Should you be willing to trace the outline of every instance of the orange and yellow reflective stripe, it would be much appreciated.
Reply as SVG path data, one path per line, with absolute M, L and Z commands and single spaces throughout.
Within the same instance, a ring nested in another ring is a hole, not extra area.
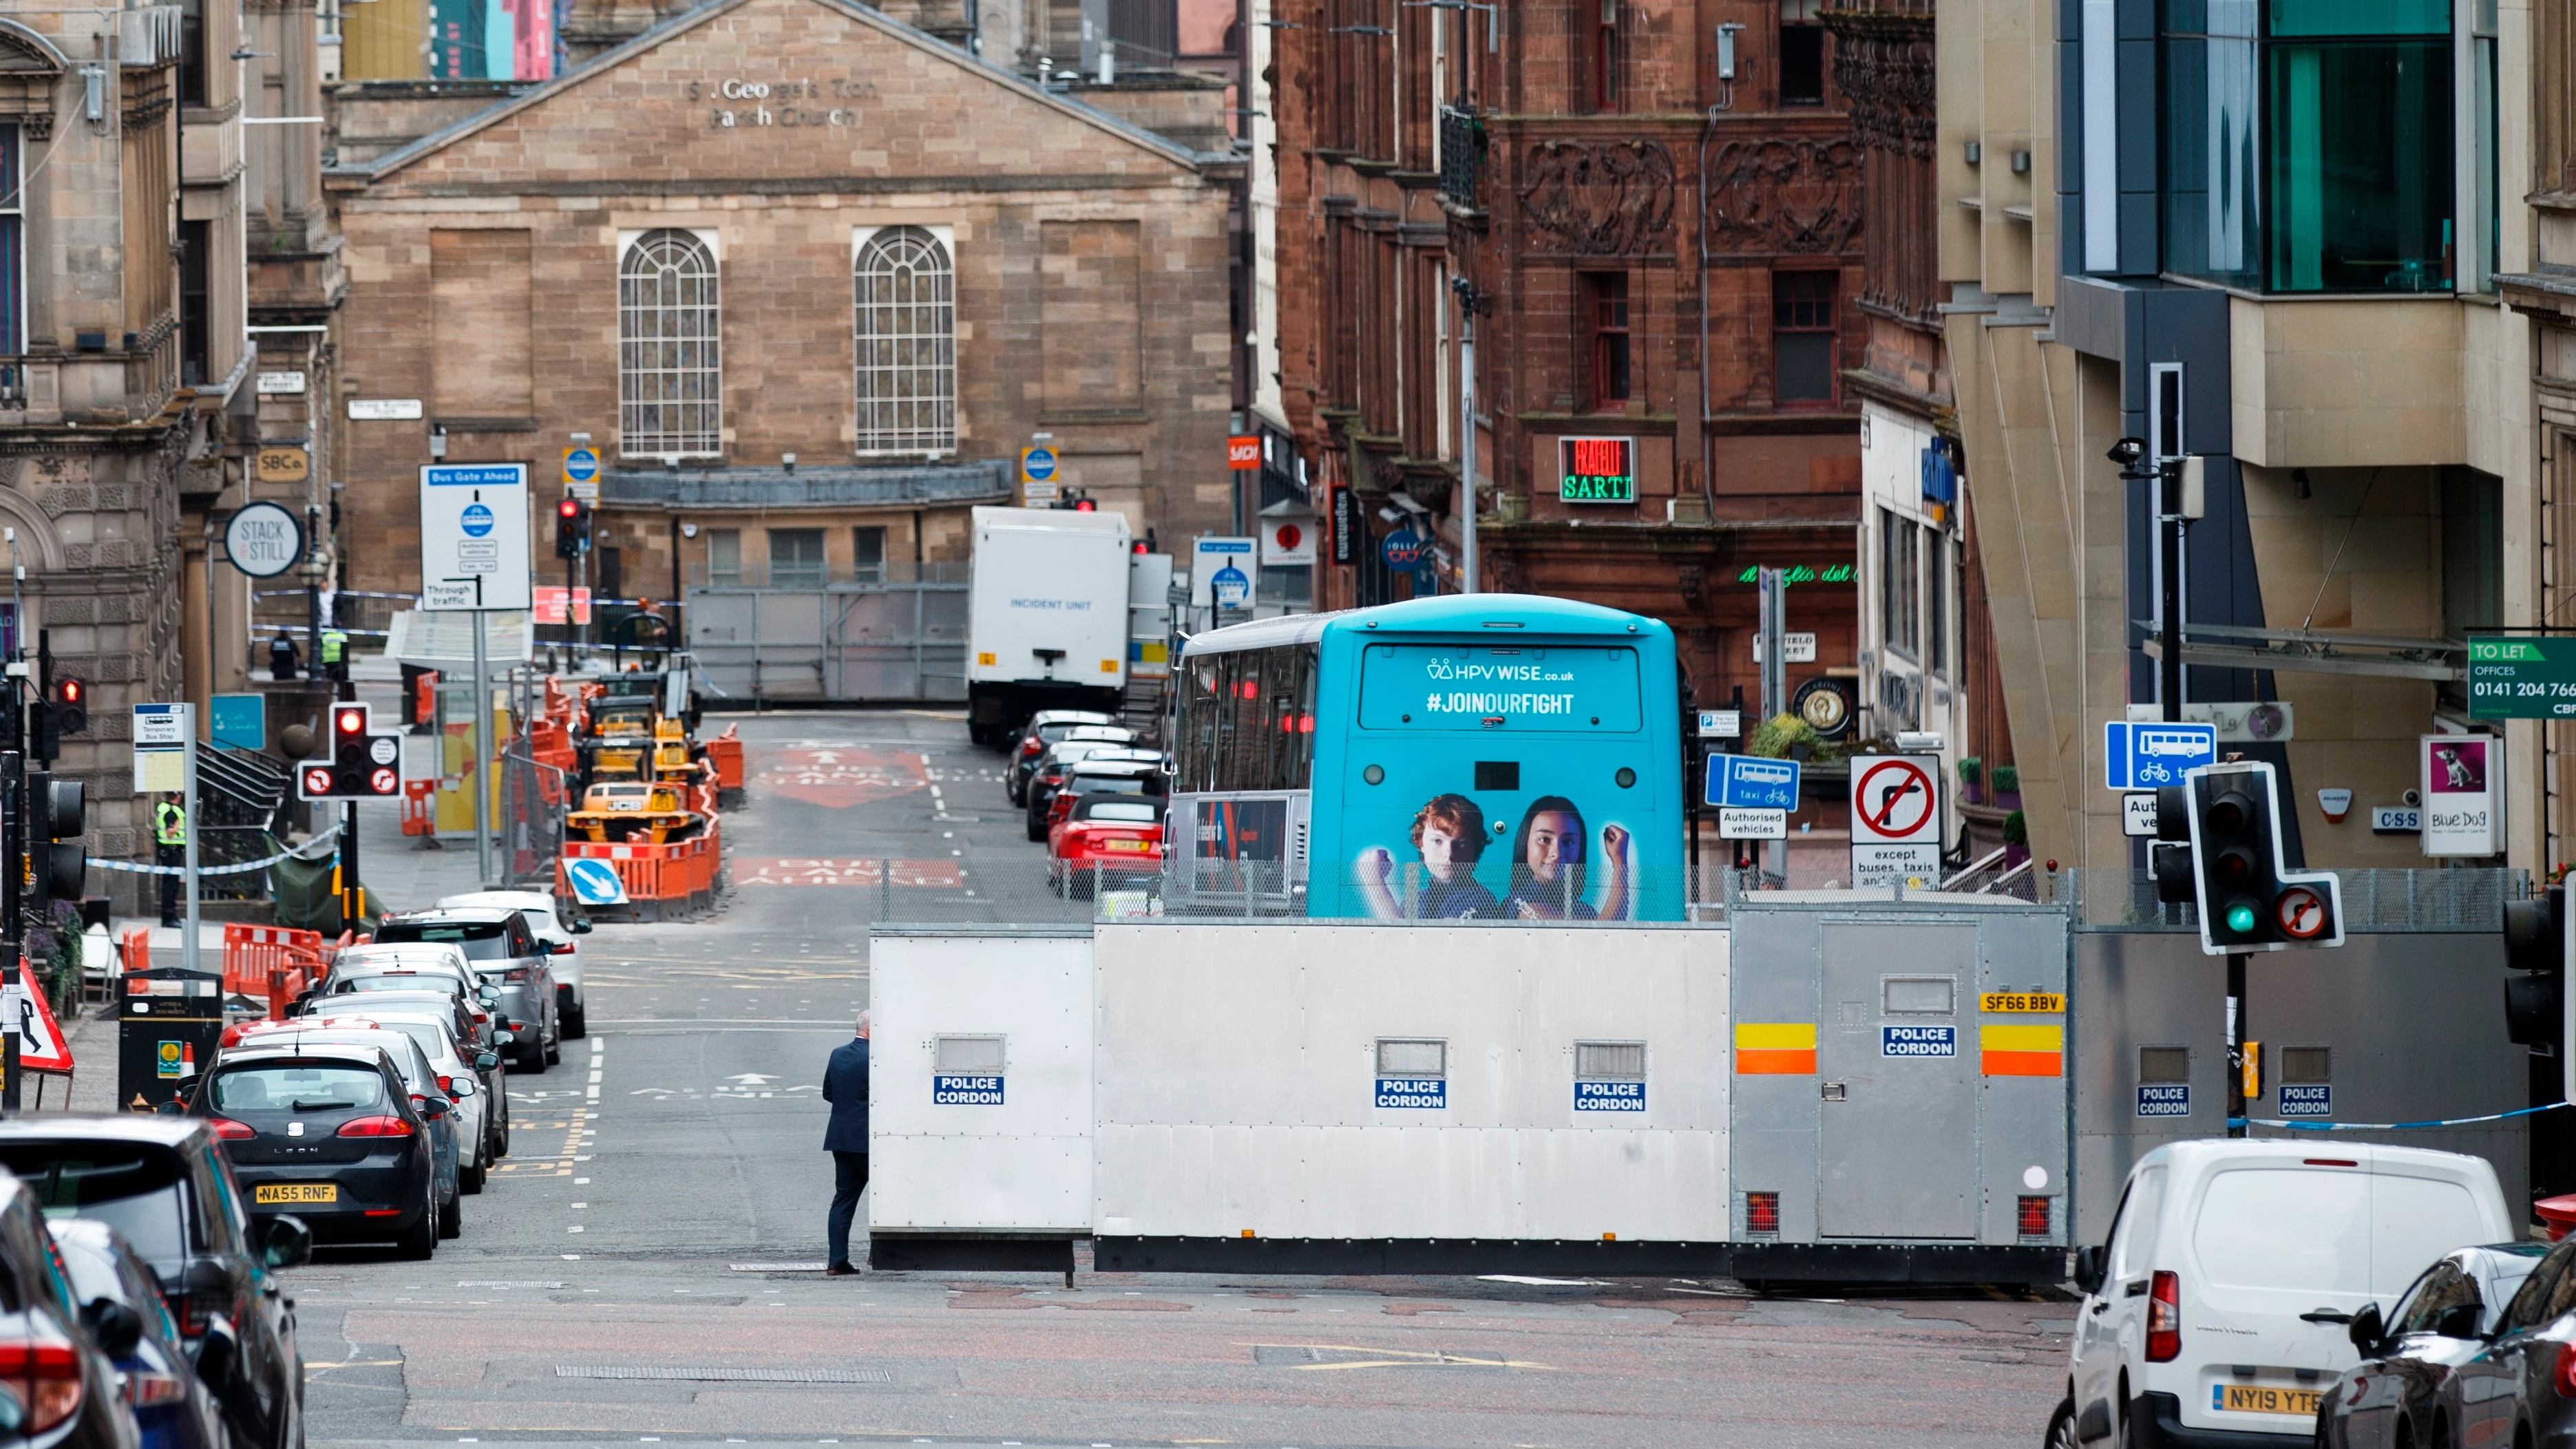
M 1739 1024 L 1734 1027 L 1735 1069 L 1738 1074 L 1770 1074 L 1813 1075 L 1817 1069 L 1817 1028 L 1813 1023 Z
M 1981 1072 L 1987 1076 L 2021 1076 L 2058 1077 L 2062 1075 L 2064 1027 L 2057 1025 L 1992 1024 L 1980 1026 Z

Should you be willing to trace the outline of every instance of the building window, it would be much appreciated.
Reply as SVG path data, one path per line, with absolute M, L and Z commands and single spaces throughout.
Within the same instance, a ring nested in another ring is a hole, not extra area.
M 179 225 L 179 310 L 181 383 L 199 387 L 208 381 L 212 320 L 212 223 L 201 220 L 182 220 Z
M 896 227 L 877 232 L 859 249 L 854 264 L 857 450 L 862 455 L 944 453 L 956 446 L 954 283 L 952 259 L 938 237 L 918 227 Z
M 1622 58 L 1622 39 L 1619 26 L 1619 0 L 1598 0 L 1598 15 L 1594 30 L 1589 87 L 1592 110 L 1599 112 L 1614 112 L 1620 109 L 1620 69 Z
M 1588 353 L 1593 406 L 1597 409 L 1623 408 L 1631 396 L 1631 352 L 1629 322 L 1628 276 L 1625 272 L 1588 274 L 1582 276 L 1580 288 L 1589 335 Z
M 21 131 L 17 124 L 0 124 L 0 357 L 16 357 L 25 351 L 26 256 Z M 0 378 L 0 406 L 23 407 L 23 377 L 13 368 L 8 376 Z
M 824 532 L 819 529 L 770 529 L 768 533 L 769 558 L 768 583 L 771 588 L 821 588 L 828 582 L 824 555 Z
M 738 588 L 742 586 L 741 535 L 738 529 L 716 529 L 707 531 L 708 549 L 708 585 L 715 588 Z
M 1949 671 L 1950 589 L 1949 544 L 1945 534 L 1938 528 L 1927 525 L 1923 531 L 1922 555 L 1925 567 L 1922 594 L 1924 622 L 1923 650 L 1924 664 L 1928 672 L 1946 677 Z
M 1909 660 L 1917 657 L 1918 629 L 1921 617 L 1918 547 L 1918 527 L 1914 521 L 1894 511 L 1881 510 L 1881 624 L 1883 644 Z
M 1820 21 L 1821 0 L 1781 0 L 1781 21 L 1779 47 L 1779 103 L 1783 106 L 1822 106 L 1825 98 L 1825 30 Z
M 881 526 L 865 526 L 853 528 L 853 582 L 864 584 L 877 584 L 885 582 L 885 552 L 886 530 Z
M 722 452 L 721 349 L 717 262 L 709 244 L 686 230 L 666 229 L 644 233 L 627 248 L 619 270 L 621 450 L 631 456 L 707 456 Z
M 1835 293 L 1838 277 L 1832 272 L 1774 272 L 1774 340 L 1777 377 L 1776 400 L 1783 404 L 1831 403 L 1835 395 Z
M 2160 168 L 2166 264 L 2182 274 L 2278 292 L 2451 291 L 2462 259 L 2453 233 L 2455 176 L 2451 18 L 2448 0 L 2268 0 L 2259 13 L 2250 4 L 2176 0 L 2165 7 Z M 2484 254 L 2483 239 L 2472 237 L 2471 267 Z
M 177 74 L 178 100 L 181 105 L 200 107 L 207 105 L 207 69 L 205 49 L 205 21 L 204 0 L 180 0 L 181 52 Z

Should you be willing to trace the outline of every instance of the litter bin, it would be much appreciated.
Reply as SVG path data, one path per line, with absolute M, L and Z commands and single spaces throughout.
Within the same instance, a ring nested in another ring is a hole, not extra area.
M 212 1061 L 224 1027 L 222 976 L 217 972 L 191 972 L 181 967 L 160 967 L 121 974 L 119 981 L 119 1071 L 117 1097 L 123 1111 L 151 1111 L 173 1102 Z

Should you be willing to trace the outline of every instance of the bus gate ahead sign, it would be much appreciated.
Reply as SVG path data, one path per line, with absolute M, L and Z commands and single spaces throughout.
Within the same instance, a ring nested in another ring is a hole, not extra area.
M 2504 638 L 2475 636 L 2469 640 L 2467 665 L 2471 717 L 2483 719 L 2528 718 L 2576 718 L 2576 637 Z

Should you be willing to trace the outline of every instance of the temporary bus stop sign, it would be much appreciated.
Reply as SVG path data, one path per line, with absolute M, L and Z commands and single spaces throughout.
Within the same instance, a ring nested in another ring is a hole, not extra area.
M 526 463 L 426 465 L 421 470 L 422 609 L 464 611 L 527 610 L 532 606 L 528 509 L 528 472 Z

